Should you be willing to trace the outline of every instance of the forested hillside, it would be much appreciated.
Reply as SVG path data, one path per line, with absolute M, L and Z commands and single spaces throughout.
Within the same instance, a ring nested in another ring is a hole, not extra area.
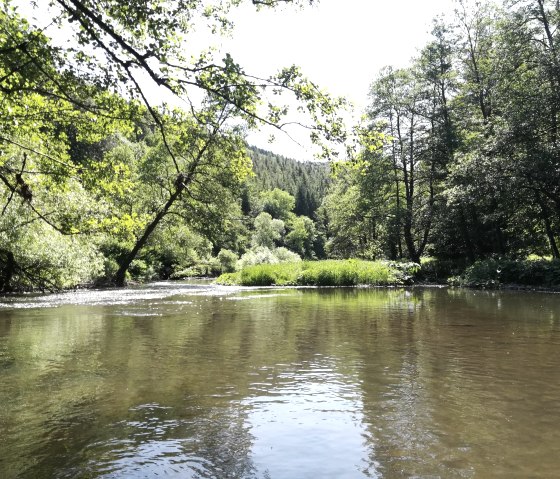
M 271 190 L 277 188 L 285 191 L 294 196 L 296 201 L 295 210 L 296 214 L 312 217 L 324 198 L 330 181 L 330 165 L 325 162 L 303 162 L 281 156 L 259 148 L 251 147 L 248 152 L 253 164 L 253 170 L 255 174 L 254 187 L 259 191 Z

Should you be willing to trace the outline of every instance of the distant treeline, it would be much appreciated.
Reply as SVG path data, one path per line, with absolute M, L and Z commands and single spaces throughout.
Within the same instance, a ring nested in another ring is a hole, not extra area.
M 286 191 L 295 197 L 295 207 L 294 212 L 298 215 L 313 217 L 317 209 L 321 204 L 331 182 L 330 171 L 330 165 L 326 162 L 302 162 L 289 158 L 255 147 L 249 147 L 248 151 L 253 164 L 253 170 L 256 176 L 253 185 L 259 191 L 272 190 L 276 188 Z

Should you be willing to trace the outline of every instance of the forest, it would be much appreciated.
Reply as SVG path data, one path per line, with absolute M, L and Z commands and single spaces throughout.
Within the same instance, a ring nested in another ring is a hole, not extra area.
M 243 1 L 209 3 L 202 0 L 170 2 L 63 0 L 49 1 L 49 28 L 39 29 L 9 0 L 0 0 L 0 291 L 51 290 L 233 273 L 255 265 L 350 259 L 356 269 L 368 261 L 386 262 L 407 280 L 488 286 L 505 283 L 560 286 L 560 3 L 550 0 L 504 0 L 498 3 L 458 1 L 453 19 L 434 19 L 430 40 L 405 69 L 386 66 L 372 81 L 364 122 L 346 129 L 340 114 L 347 101 L 329 95 L 291 66 L 268 78 L 254 78 L 230 57 L 215 59 L 210 51 L 183 52 L 182 43 L 200 21 L 218 31 L 232 29 L 228 14 Z M 321 159 L 311 163 L 290 159 L 247 145 L 246 131 L 267 125 L 282 131 L 291 113 L 291 100 L 307 115 L 311 139 L 320 146 Z M 58 42 L 47 34 L 52 25 L 73 35 L 73 42 Z M 146 84 L 150 84 L 181 102 L 157 103 Z M 273 8 L 290 0 L 252 1 L 255 8 Z

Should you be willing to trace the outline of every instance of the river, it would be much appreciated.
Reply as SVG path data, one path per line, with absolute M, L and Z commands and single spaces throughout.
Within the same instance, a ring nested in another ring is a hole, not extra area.
M 292 289 L 219 287 L 204 283 L 161 283 L 123 290 L 86 291 L 53 295 L 29 295 L 0 299 L 0 478 L 261 478 L 265 479 L 424 478 L 557 478 L 560 470 L 560 295 L 520 292 L 492 292 L 445 289 Z

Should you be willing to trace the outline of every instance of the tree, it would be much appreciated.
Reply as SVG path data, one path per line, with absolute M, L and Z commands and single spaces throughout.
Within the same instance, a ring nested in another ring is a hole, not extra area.
M 309 259 L 314 258 L 314 244 L 317 237 L 316 229 L 313 220 L 305 216 L 293 216 L 290 220 L 288 224 L 290 231 L 286 234 L 285 241 L 286 246 L 291 250 L 295 252 L 302 257 Z
M 303 215 L 312 218 L 326 193 L 327 186 L 330 182 L 329 173 L 329 164 L 325 162 L 303 162 L 288 158 L 257 148 L 249 148 L 249 155 L 253 163 L 253 168 L 255 176 L 250 179 L 249 183 L 255 191 L 269 191 L 277 188 L 295 196 L 295 205 L 294 212 L 298 215 Z
M 560 14 L 560 7 L 558 2 L 539 0 L 520 2 L 507 2 L 513 9 L 502 21 L 499 32 L 500 59 L 509 72 L 508 79 L 497 86 L 502 99 L 503 117 L 506 123 L 501 131 L 500 152 L 507 158 L 512 170 L 510 175 L 514 180 L 516 190 L 523 192 L 527 202 L 534 205 L 531 217 L 539 218 L 542 234 L 547 238 L 551 254 L 556 258 L 560 257 L 557 241 L 560 219 L 560 159 L 559 136 L 560 94 L 560 52 L 558 48 L 559 37 L 556 27 Z
M 270 213 L 262 212 L 255 218 L 254 225 L 254 232 L 252 236 L 251 243 L 252 248 L 263 247 L 273 249 L 280 240 L 285 230 L 285 226 L 283 221 L 278 219 L 273 219 Z
M 87 222 L 72 222 L 65 211 L 46 214 L 38 208 L 35 199 L 42 189 L 46 195 L 52 194 L 51 183 L 61 184 L 75 175 L 78 183 L 85 184 L 84 177 L 100 158 L 86 158 L 78 164 L 70 156 L 77 140 L 93 143 L 117 132 L 138 137 L 151 128 L 159 135 L 166 168 L 164 181 L 159 181 L 163 195 L 151 218 L 145 218 L 145 228 L 121 263 L 114 280 L 119 285 L 124 284 L 127 269 L 157 227 L 168 214 L 177 212 L 176 204 L 186 196 L 201 204 L 209 204 L 209 188 L 205 188 L 203 178 L 211 175 L 213 185 L 227 185 L 227 174 L 237 178 L 233 162 L 240 162 L 245 150 L 241 128 L 230 128 L 234 122 L 250 127 L 266 124 L 280 129 L 284 127 L 289 108 L 282 104 L 281 92 L 289 94 L 308 112 L 311 123 L 307 125 L 315 141 L 344 139 L 337 111 L 344 101 L 328 97 L 293 65 L 268 78 L 254 78 L 228 55 L 219 60 L 208 51 L 190 51 L 187 39 L 202 23 L 208 23 L 214 33 L 231 29 L 228 12 L 241 4 L 242 0 L 209 2 L 202 0 L 184 0 L 150 3 L 134 0 L 125 4 L 116 0 L 101 2 L 90 0 L 50 0 L 46 26 L 32 25 L 20 16 L 10 0 L 1 0 L 0 82 L 2 135 L 0 139 L 0 179 L 7 192 L 7 204 L 16 194 L 35 215 L 63 235 L 86 231 Z M 163 95 L 182 103 L 189 114 L 178 114 L 152 100 Z M 36 183 L 33 190 L 26 175 L 32 164 L 50 177 Z M 43 32 L 56 27 L 74 40 L 66 42 L 54 42 Z M 252 0 L 252 4 L 259 8 L 299 2 L 288 0 Z M 41 9 L 41 19 L 46 18 L 45 6 L 31 1 L 30 8 Z M 231 160 L 220 154 L 219 149 L 232 153 Z M 279 102 L 270 101 L 268 93 L 275 95 Z
M 206 123 L 207 103 L 194 101 L 198 91 L 212 100 L 212 104 L 228 105 L 232 114 L 243 120 L 250 126 L 263 123 L 281 129 L 288 107 L 271 102 L 264 102 L 266 93 L 271 90 L 276 96 L 288 91 L 306 108 L 313 120 L 325 119 L 308 125 L 317 141 L 322 133 L 332 138 L 343 135 L 335 107 L 344 103 L 321 92 L 316 85 L 304 78 L 298 68 L 291 66 L 266 79 L 251 76 L 227 54 L 221 59 L 214 58 L 209 50 L 192 52 L 188 38 L 205 23 L 214 34 L 227 31 L 234 27 L 227 14 L 242 3 L 251 3 L 258 8 L 273 7 L 283 4 L 303 5 L 314 1 L 280 0 L 220 1 L 192 0 L 162 1 L 151 5 L 139 0 L 123 3 L 116 0 L 97 2 L 93 0 L 50 0 L 50 23 L 48 27 L 57 26 L 73 36 L 74 41 L 47 48 L 51 53 L 56 53 L 58 67 L 51 71 L 41 68 L 39 55 L 30 55 L 30 42 L 18 34 L 12 34 L 10 42 L 1 48 L 15 58 L 16 68 L 9 70 L 2 82 L 7 82 L 23 68 L 35 68 L 36 74 L 29 82 L 28 88 L 37 91 L 45 78 L 57 82 L 61 95 L 79 107 L 99 112 L 98 102 L 81 102 L 67 85 L 58 81 L 57 75 L 62 69 L 67 76 L 80 79 L 83 84 L 142 102 L 154 120 L 165 142 L 167 122 L 172 121 L 153 106 L 148 86 L 152 84 L 158 96 L 165 92 L 182 100 L 195 119 Z M 9 0 L 2 0 L 4 14 L 12 19 L 18 17 Z M 30 1 L 30 6 L 45 15 L 45 6 Z M 30 37 L 40 36 L 39 29 L 31 29 Z M 263 102 L 269 105 L 268 111 L 258 108 Z M 103 113 L 109 115 L 111 110 L 105 107 Z
M 270 191 L 265 191 L 261 193 L 260 198 L 262 202 L 262 210 L 265 212 L 270 214 L 273 218 L 285 221 L 288 220 L 295 206 L 295 198 L 290 194 L 282 190 L 276 188 Z
M 492 254 L 516 254 L 540 248 L 541 240 L 548 241 L 551 254 L 557 257 L 558 249 L 556 242 L 558 215 L 554 215 L 559 183 L 557 142 L 558 94 L 555 64 L 555 32 L 550 29 L 549 20 L 558 14 L 556 3 L 537 0 L 525 2 L 504 2 L 508 10 L 500 11 L 481 6 L 470 10 L 464 1 L 458 18 L 464 40 L 461 54 L 464 59 L 457 117 L 461 119 L 459 130 L 462 141 L 449 182 L 450 205 L 460 208 L 463 228 L 471 239 L 471 257 Z
M 387 172 L 391 169 L 379 168 L 380 163 L 376 162 L 367 163 L 362 161 L 358 170 L 351 163 L 339 166 L 333 185 L 318 211 L 321 226 L 325 229 L 327 239 L 326 246 L 326 251 L 329 257 L 340 258 L 357 257 L 367 259 L 374 259 L 383 255 L 384 234 L 388 212 L 386 208 L 387 196 L 383 195 L 382 190 L 388 186 L 389 196 L 393 194 L 391 187 L 391 178 L 387 178 Z
M 369 116 L 374 126 L 379 124 L 382 132 L 392 139 L 385 147 L 385 154 L 390 158 L 394 184 L 396 225 L 398 230 L 399 251 L 402 251 L 400 236 L 401 229 L 408 256 L 412 261 L 418 262 L 428 243 L 434 213 L 436 191 L 438 152 L 434 144 L 434 137 L 437 124 L 435 109 L 440 108 L 419 69 L 415 68 L 398 70 L 386 69 L 372 85 L 371 96 L 372 101 Z M 370 161 L 379 161 L 379 157 L 373 156 Z
M 223 249 L 218 253 L 217 258 L 220 264 L 222 273 L 234 272 L 236 264 L 238 257 L 236 253 L 227 249 Z
M 162 193 L 156 207 L 151 214 L 145 226 L 136 239 L 132 248 L 121 260 L 119 268 L 115 275 L 115 283 L 119 286 L 124 285 L 128 268 L 139 252 L 146 244 L 153 231 L 185 196 L 197 203 L 212 203 L 217 196 L 211 193 L 212 187 L 231 186 L 232 182 L 241 181 L 249 171 L 250 163 L 245 154 L 241 138 L 235 130 L 227 131 L 224 124 L 228 117 L 226 107 L 222 112 L 222 116 L 210 115 L 208 125 L 202 126 L 188 117 L 183 119 L 181 113 L 175 111 L 176 123 L 172 133 L 168 125 L 166 139 L 159 144 L 159 151 L 151 157 L 146 171 L 150 174 L 159 173 L 152 180 Z M 171 147 L 177 152 L 181 152 L 181 156 L 171 157 L 167 147 Z M 220 191 L 218 198 L 227 198 L 227 189 Z M 177 168 L 181 173 L 176 176 Z

